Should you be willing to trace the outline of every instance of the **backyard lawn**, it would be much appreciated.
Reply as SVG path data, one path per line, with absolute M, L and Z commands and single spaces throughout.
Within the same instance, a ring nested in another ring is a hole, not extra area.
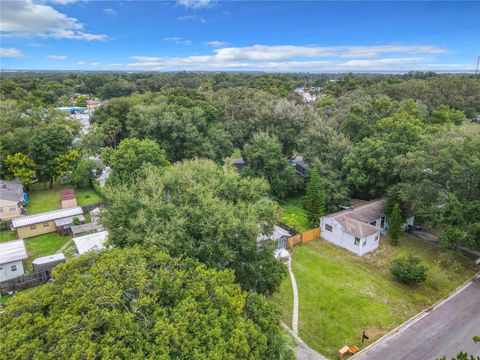
M 303 199 L 300 197 L 296 197 L 294 198 L 290 198 L 280 203 L 284 213 L 281 219 L 282 223 L 294 228 L 299 232 L 303 232 L 308 230 L 313 227 L 309 225 L 306 212 L 303 208 Z
M 31 266 L 31 262 L 36 258 L 44 256 L 51 255 L 55 253 L 66 243 L 70 240 L 70 236 L 63 236 L 58 234 L 57 232 L 45 234 L 30 238 L 24 240 L 27 251 L 29 257 L 26 261 L 26 266 L 29 271 L 32 270 Z
M 17 235 L 15 231 L 10 231 L 4 230 L 6 231 L 0 231 L 0 242 L 5 242 L 17 239 Z
M 295 246 L 293 253 L 293 268 L 299 291 L 299 331 L 302 338 L 308 345 L 328 357 L 334 358 L 341 346 L 354 344 L 361 347 L 361 335 L 364 330 L 370 337 L 370 342 L 378 338 L 437 301 L 445 297 L 475 273 L 475 269 L 463 258 L 449 251 L 424 242 L 412 236 L 405 236 L 398 247 L 391 246 L 386 238 L 382 238 L 380 248 L 374 253 L 361 258 L 323 240 L 316 240 L 304 245 Z M 403 253 L 412 253 L 422 257 L 429 268 L 428 279 L 424 284 L 416 286 L 406 286 L 395 281 L 389 272 L 389 264 L 398 255 Z M 273 296 L 273 301 L 277 304 L 284 321 L 290 326 L 292 312 L 290 279 L 286 277 L 279 292 Z
M 43 186 L 36 186 L 33 190 L 28 193 L 29 199 L 29 203 L 27 206 L 27 215 L 39 213 L 54 210 L 61 208 L 60 199 L 60 190 L 67 188 L 71 188 L 71 186 L 63 186 L 58 184 L 52 189 L 44 189 Z M 87 205 L 103 201 L 103 199 L 92 187 L 86 188 L 74 189 L 77 197 L 77 205 L 82 206 Z

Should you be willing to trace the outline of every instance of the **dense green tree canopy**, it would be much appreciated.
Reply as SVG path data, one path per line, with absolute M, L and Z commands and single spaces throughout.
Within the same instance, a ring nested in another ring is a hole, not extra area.
M 259 177 L 267 180 L 270 185 L 272 193 L 276 196 L 282 198 L 286 197 L 289 193 L 295 189 L 297 181 L 294 174 L 294 169 L 289 163 L 286 157 L 282 153 L 282 147 L 276 137 L 263 133 L 259 133 L 253 136 L 252 142 L 246 145 L 242 154 L 247 164 L 243 171 L 243 176 L 250 176 Z
M 208 266 L 223 269 L 230 268 L 234 270 L 237 279 L 244 289 L 254 289 L 260 292 L 273 292 L 279 285 L 285 273 L 285 266 L 273 258 L 273 249 L 256 245 L 261 225 L 266 232 L 273 230 L 273 225 L 279 220 L 280 212 L 278 205 L 267 197 L 268 185 L 263 179 L 241 178 L 231 166 L 222 167 L 208 160 L 194 160 L 176 164 L 168 168 L 163 174 L 156 168 L 148 168 L 137 181 L 128 186 L 120 186 L 108 189 L 106 193 L 109 203 L 101 222 L 109 229 L 111 236 L 111 243 L 118 247 L 128 247 L 138 244 L 154 247 L 175 256 L 183 256 L 197 259 Z
M 209 269 L 192 261 L 179 261 L 159 252 L 135 249 L 115 249 L 99 253 L 91 252 L 58 267 L 53 274 L 53 282 L 44 286 L 33 296 L 20 296 L 10 304 L 0 318 L 0 359 L 115 359 L 292 359 L 292 353 L 285 343 L 275 308 L 260 295 L 246 293 L 235 283 L 232 272 Z
M 132 181 L 135 177 L 139 170 L 148 164 L 161 168 L 168 166 L 165 153 L 155 141 L 149 140 L 140 140 L 134 138 L 122 140 L 116 149 L 106 148 L 102 156 L 107 165 L 112 168 L 112 173 L 108 180 L 108 183 L 115 184 Z

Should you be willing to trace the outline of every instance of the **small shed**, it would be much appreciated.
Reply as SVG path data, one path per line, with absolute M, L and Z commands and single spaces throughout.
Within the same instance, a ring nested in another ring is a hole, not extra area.
M 75 192 L 73 188 L 67 188 L 69 189 L 65 189 L 61 190 L 60 194 L 61 200 L 61 207 L 64 208 L 69 208 L 77 206 L 77 202 Z
M 278 244 L 278 249 L 281 249 L 286 247 L 286 245 L 288 238 L 293 235 L 288 231 L 277 225 L 274 225 L 273 233 L 269 234 L 264 233 L 260 233 L 257 237 L 257 243 L 261 243 L 261 242 L 270 240 L 272 241 L 276 241 Z
M 244 159 L 242 158 L 233 158 L 231 161 L 231 162 L 236 169 L 238 173 L 242 172 L 242 171 L 246 165 L 246 163 Z
M 70 230 L 73 237 L 74 236 L 75 237 L 83 233 L 88 233 L 99 232 L 104 230 L 104 228 L 102 225 L 92 222 L 91 223 L 81 224 L 82 225 L 71 226 Z
M 73 238 L 73 242 L 74 242 L 78 252 L 80 255 L 92 250 L 100 250 L 106 247 L 104 244 L 106 240 L 108 235 L 108 231 L 103 231 L 101 232 L 95 233 L 83 236 Z
M 57 265 L 61 263 L 65 263 L 66 259 L 63 253 L 57 253 L 59 254 L 55 254 L 43 257 L 37 258 L 32 262 L 34 272 L 39 272 L 52 269 Z
M 62 235 L 71 235 L 72 233 L 71 229 L 73 225 L 74 219 L 76 218 L 81 225 L 85 222 L 85 217 L 82 215 L 78 215 L 76 216 L 72 216 L 64 218 L 58 219 L 54 221 L 57 232 Z

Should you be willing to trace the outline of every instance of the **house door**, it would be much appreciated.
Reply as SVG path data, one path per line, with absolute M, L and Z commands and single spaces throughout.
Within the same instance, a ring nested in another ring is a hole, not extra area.
M 284 236 L 285 237 L 281 237 L 278 241 L 278 249 L 285 249 L 286 247 L 286 245 L 288 238 Z

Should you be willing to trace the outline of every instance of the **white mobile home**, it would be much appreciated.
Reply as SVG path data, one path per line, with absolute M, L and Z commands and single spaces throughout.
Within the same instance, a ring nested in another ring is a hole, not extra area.
M 100 250 L 105 248 L 104 244 L 108 236 L 108 231 L 101 231 L 103 232 L 92 233 L 92 234 L 76 237 L 72 239 L 75 245 L 77 250 L 80 255 L 93 250 Z
M 383 210 L 384 200 L 376 200 L 368 202 L 364 202 L 359 205 L 321 218 L 320 222 L 321 236 L 326 240 L 336 245 L 344 248 L 360 256 L 378 249 L 380 238 L 380 231 L 385 228 L 385 215 Z
M 15 240 L 7 242 L 0 243 L 0 282 L 3 281 L 18 277 L 24 274 L 23 260 L 27 259 L 28 257 L 24 242 L 23 240 Z

